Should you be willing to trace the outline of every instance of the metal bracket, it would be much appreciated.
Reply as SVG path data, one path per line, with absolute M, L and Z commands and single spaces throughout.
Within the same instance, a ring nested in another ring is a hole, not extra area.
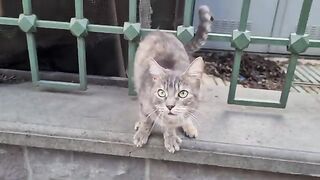
M 131 41 L 135 39 L 140 35 L 140 31 L 141 27 L 140 23 L 135 23 L 125 22 L 123 28 L 124 37 L 126 40 L 130 40 Z
M 295 33 L 291 33 L 289 38 L 289 42 L 288 51 L 292 52 L 297 54 L 305 52 L 308 49 L 309 45 L 309 34 L 299 35 Z
M 73 35 L 77 37 L 83 37 L 87 36 L 88 32 L 88 31 L 87 27 L 89 23 L 88 19 L 84 18 L 80 19 L 75 18 L 71 18 L 70 25 L 70 30 Z
M 190 41 L 194 36 L 194 27 L 192 26 L 187 27 L 180 25 L 182 26 L 178 26 L 177 29 L 177 37 L 181 42 L 186 43 Z
M 34 15 L 28 15 L 20 14 L 19 17 L 18 21 L 18 25 L 22 31 L 26 32 L 27 33 L 32 32 L 36 32 L 36 22 L 37 18 L 36 15 L 32 14 Z
M 251 35 L 250 31 L 247 31 L 243 32 L 238 30 L 234 30 L 232 34 L 232 37 L 231 46 L 237 49 L 238 50 L 242 50 L 248 47 L 251 41 L 250 35 Z

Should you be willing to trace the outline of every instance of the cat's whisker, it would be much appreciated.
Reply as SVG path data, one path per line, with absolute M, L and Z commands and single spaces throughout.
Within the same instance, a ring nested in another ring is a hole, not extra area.
M 161 107 L 157 105 L 155 106 L 160 112 L 164 112 L 165 108 L 163 107 Z
M 198 119 L 192 112 L 188 111 L 187 113 L 191 116 L 189 117 L 193 117 L 191 119 L 196 121 L 194 121 L 198 127 L 200 126 L 199 123 Z
M 201 115 L 199 116 L 204 117 L 204 113 L 200 111 L 198 110 L 200 109 L 194 108 L 189 108 L 189 111 L 192 111 L 193 113 L 197 113 L 197 116 Z
M 157 109 L 156 109 L 150 113 L 145 117 L 148 118 L 157 111 L 159 110 Z
M 156 123 L 156 122 L 159 118 L 161 114 L 159 114 L 154 121 L 149 133 L 149 135 L 150 135 Z

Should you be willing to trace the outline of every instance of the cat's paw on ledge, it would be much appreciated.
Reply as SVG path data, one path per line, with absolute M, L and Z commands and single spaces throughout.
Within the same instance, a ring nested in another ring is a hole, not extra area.
M 175 151 L 179 151 L 180 149 L 180 145 L 182 141 L 181 138 L 176 135 L 172 136 L 164 136 L 164 143 L 165 147 L 170 153 L 174 153 Z

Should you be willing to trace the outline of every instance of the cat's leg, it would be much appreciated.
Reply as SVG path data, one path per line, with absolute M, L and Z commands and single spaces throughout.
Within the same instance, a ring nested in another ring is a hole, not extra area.
M 176 128 L 171 127 L 167 127 L 169 128 L 166 128 L 163 135 L 164 135 L 164 143 L 165 147 L 170 153 L 174 153 L 175 151 L 179 151 L 180 149 L 180 145 L 182 141 L 180 138 L 180 137 L 177 136 L 176 132 Z
M 196 138 L 198 135 L 198 131 L 196 127 L 194 125 L 191 119 L 189 118 L 187 118 L 184 123 L 182 127 L 183 130 L 186 136 L 192 138 Z
M 135 128 L 136 132 L 133 138 L 133 140 L 134 144 L 138 147 L 142 147 L 145 143 L 146 144 L 151 133 L 153 126 L 155 122 L 154 121 L 151 117 L 147 117 L 140 112 L 140 119 L 137 123 L 136 121 Z

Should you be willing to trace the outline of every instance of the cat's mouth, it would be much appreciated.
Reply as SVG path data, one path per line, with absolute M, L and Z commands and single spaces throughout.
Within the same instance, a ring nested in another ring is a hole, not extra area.
M 176 116 L 176 114 L 174 114 L 171 112 L 169 112 L 168 115 L 172 116 Z

